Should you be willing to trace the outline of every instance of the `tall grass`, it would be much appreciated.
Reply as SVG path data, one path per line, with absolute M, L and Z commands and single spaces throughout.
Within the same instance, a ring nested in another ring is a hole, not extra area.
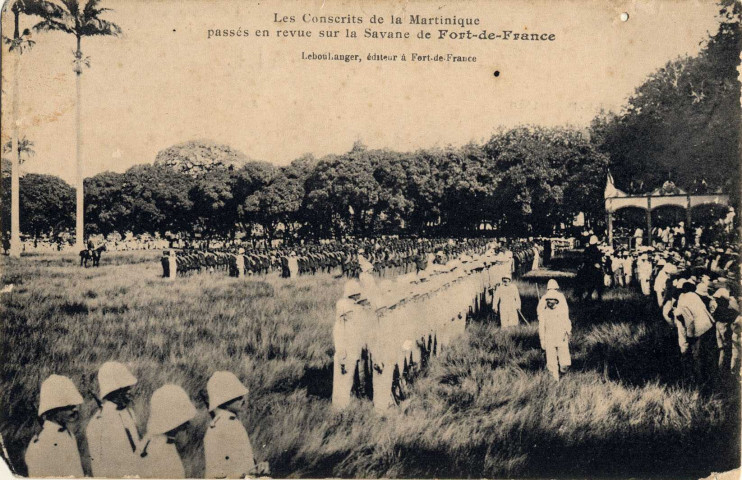
M 35 406 L 41 381 L 52 372 L 70 376 L 83 392 L 98 389 L 95 376 L 98 365 L 110 359 L 128 363 L 139 380 L 134 408 L 144 428 L 150 394 L 165 382 L 182 385 L 198 403 L 208 377 L 216 370 L 228 369 L 247 381 L 253 399 L 261 399 L 269 393 L 299 393 L 306 369 L 326 367 L 331 361 L 332 346 L 330 333 L 334 315 L 334 304 L 341 292 L 341 283 L 329 276 L 283 280 L 276 277 L 233 279 L 221 273 L 196 275 L 173 282 L 160 278 L 161 270 L 155 253 L 150 253 L 147 262 L 120 264 L 121 260 L 142 258 L 140 254 L 112 254 L 114 261 L 99 268 L 81 269 L 64 257 L 36 258 L 8 261 L 3 266 L 3 283 L 16 282 L 15 290 L 2 298 L 2 391 L 0 395 L 1 431 L 14 467 L 23 473 L 22 453 L 34 430 Z M 198 476 L 202 471 L 201 439 L 207 419 L 205 412 L 193 423 L 193 440 L 183 452 L 189 473 Z M 90 400 L 81 413 L 86 419 L 95 407 Z
M 276 476 L 408 477 L 507 476 L 653 476 L 690 477 L 739 466 L 737 391 L 707 396 L 679 376 L 670 333 L 648 303 L 629 289 L 611 291 L 603 302 L 571 303 L 574 322 L 574 371 L 557 384 L 545 372 L 535 324 L 536 280 L 520 282 L 524 313 L 532 324 L 504 332 L 490 324 L 470 324 L 466 333 L 431 362 L 429 373 L 415 382 L 410 400 L 380 417 L 367 402 L 355 401 L 346 411 L 336 412 L 329 403 L 327 382 L 332 358 L 331 334 L 335 303 L 343 282 L 328 275 L 283 280 L 274 276 L 233 280 L 222 273 L 194 275 L 172 282 L 162 278 L 156 252 L 110 254 L 99 269 L 79 269 L 71 255 L 2 260 L 3 283 L 16 282 L 16 290 L 2 298 L 0 430 L 17 473 L 25 473 L 21 455 L 33 433 L 39 383 L 52 372 L 70 376 L 84 393 L 97 388 L 95 376 L 98 365 L 112 359 L 127 363 L 139 378 L 134 409 L 143 428 L 152 391 L 166 382 L 182 385 L 201 408 L 182 453 L 189 477 L 203 475 L 202 439 L 208 418 L 199 393 L 214 370 L 229 369 L 247 382 L 250 392 L 245 421 L 259 460 L 268 460 Z M 78 439 L 95 404 L 91 399 L 84 407 Z

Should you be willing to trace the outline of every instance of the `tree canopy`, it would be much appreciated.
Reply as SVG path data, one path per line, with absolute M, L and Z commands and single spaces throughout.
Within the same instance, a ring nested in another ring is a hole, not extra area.
M 58 177 L 50 175 L 34 174 L 27 174 L 20 177 L 19 186 L 20 227 L 22 232 L 30 235 L 37 236 L 44 234 L 54 234 L 69 230 L 74 224 L 74 189 L 68 184 Z M 2 226 L 7 229 L 10 218 L 10 174 L 5 174 L 7 169 L 3 168 L 2 185 Z M 3 166 L 10 163 L 3 160 Z
M 674 59 L 652 74 L 634 93 L 622 113 L 602 113 L 592 123 L 592 135 L 599 149 L 610 156 L 610 168 L 620 189 L 639 192 L 650 191 L 669 179 L 687 190 L 720 188 L 736 197 L 738 190 L 739 136 L 742 113 L 739 100 L 740 90 L 737 68 L 739 64 L 742 41 L 740 30 L 740 16 L 742 8 L 739 2 L 725 1 L 719 6 L 720 27 L 718 31 L 706 40 L 699 56 Z
M 215 170 L 222 169 L 234 169 L 242 166 L 249 161 L 245 154 L 228 146 L 208 140 L 194 140 L 175 145 L 160 151 L 155 158 L 154 164 L 158 166 L 168 166 L 179 172 L 196 177 L 200 177 Z

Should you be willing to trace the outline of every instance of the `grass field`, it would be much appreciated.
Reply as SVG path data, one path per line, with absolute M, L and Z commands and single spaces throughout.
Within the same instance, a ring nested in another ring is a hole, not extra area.
M 346 412 L 334 412 L 330 405 L 332 345 L 331 336 L 335 302 L 342 290 L 342 281 L 327 275 L 286 280 L 276 277 L 232 279 L 222 273 L 196 275 L 173 282 L 162 279 L 156 251 L 106 254 L 99 269 L 80 269 L 75 256 L 30 256 L 18 260 L 2 259 L 2 283 L 16 283 L 15 291 L 2 297 L 0 431 L 16 472 L 25 473 L 21 455 L 34 431 L 39 382 L 52 372 L 71 376 L 86 397 L 78 439 L 95 404 L 87 391 L 96 390 L 95 371 L 104 360 L 125 361 L 139 378 L 135 408 L 142 428 L 147 418 L 147 403 L 152 391 L 164 383 L 178 383 L 188 391 L 201 412 L 191 428 L 190 441 L 181 452 L 189 476 L 203 475 L 201 440 L 208 419 L 200 394 L 213 370 L 229 369 L 245 380 L 251 391 L 245 421 L 259 460 L 269 460 L 274 476 L 453 477 L 649 477 L 694 478 L 739 467 L 739 391 L 734 387 L 712 395 L 702 394 L 681 376 L 673 335 L 647 301 L 628 289 L 612 290 L 603 301 L 573 306 L 573 371 L 557 384 L 544 371 L 544 359 L 538 345 L 535 321 L 536 283 L 547 280 L 536 278 L 520 283 L 525 315 L 533 323 L 505 333 L 490 324 L 470 324 L 466 333 L 432 363 L 428 374 L 415 382 L 411 398 L 399 408 L 380 418 L 367 403 L 356 401 Z

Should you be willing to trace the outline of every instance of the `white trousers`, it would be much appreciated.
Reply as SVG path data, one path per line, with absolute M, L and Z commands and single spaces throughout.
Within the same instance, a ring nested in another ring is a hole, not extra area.
M 571 366 L 571 358 L 569 349 L 569 345 L 567 341 L 565 341 L 555 344 L 545 345 L 546 359 L 546 367 L 555 379 L 558 380 L 560 372 L 560 367 L 566 367 Z

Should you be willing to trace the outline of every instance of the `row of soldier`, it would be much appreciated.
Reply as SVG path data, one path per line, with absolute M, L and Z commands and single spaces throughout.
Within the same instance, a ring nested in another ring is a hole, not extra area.
M 334 273 L 351 278 L 357 278 L 362 268 L 361 263 L 366 260 L 373 265 L 373 273 L 378 276 L 389 277 L 422 270 L 440 254 L 450 258 L 468 252 L 483 253 L 488 241 L 484 239 L 394 239 L 386 239 L 307 244 L 294 248 L 285 247 L 275 248 L 237 246 L 219 251 L 207 251 L 190 249 L 165 251 L 161 261 L 164 276 L 172 278 L 193 273 L 221 270 L 235 276 L 266 274 L 272 271 L 279 271 L 283 277 L 295 277 L 299 275 L 322 273 Z M 511 247 L 517 264 L 522 264 L 532 257 L 531 242 L 516 242 Z
M 376 410 L 383 411 L 404 399 L 407 384 L 411 379 L 411 371 L 424 367 L 429 357 L 443 351 L 454 338 L 463 333 L 468 318 L 479 315 L 489 304 L 487 297 L 496 286 L 501 285 L 494 296 L 496 304 L 511 304 L 508 293 L 513 297 L 510 281 L 516 266 L 513 251 L 500 248 L 490 243 L 481 252 L 448 257 L 440 250 L 429 267 L 419 271 L 397 276 L 394 280 L 382 279 L 378 280 L 371 274 L 372 264 L 366 262 L 358 280 L 353 279 L 346 282 L 342 298 L 337 302 L 333 338 L 335 345 L 332 400 L 335 407 L 343 408 L 349 404 L 352 395 L 372 398 Z M 511 321 L 513 309 L 503 308 L 500 313 L 505 322 Z M 524 244 L 519 244 L 519 248 L 525 252 Z M 528 270 L 534 264 L 526 263 Z
M 137 384 L 137 379 L 124 364 L 116 362 L 105 362 L 98 371 L 98 395 L 94 396 L 99 408 L 89 420 L 85 429 L 91 473 L 95 477 L 119 478 L 127 476 L 139 476 L 145 478 L 185 478 L 185 469 L 177 449 L 184 441 L 184 431 L 197 414 L 197 409 L 185 391 L 179 386 L 172 384 L 165 385 L 156 390 L 151 397 L 146 436 L 140 436 L 135 415 L 132 409 L 132 390 Z M 236 478 L 269 473 L 267 463 L 256 463 L 249 437 L 239 416 L 244 409 L 248 390 L 232 372 L 217 371 L 210 378 L 206 386 L 211 421 L 204 435 L 205 478 Z M 38 413 L 41 429 L 31 440 L 24 455 L 29 477 L 83 477 L 84 473 L 77 440 L 73 433 L 73 424 L 79 420 L 79 406 L 85 401 L 70 378 L 59 375 L 50 375 L 41 385 Z

